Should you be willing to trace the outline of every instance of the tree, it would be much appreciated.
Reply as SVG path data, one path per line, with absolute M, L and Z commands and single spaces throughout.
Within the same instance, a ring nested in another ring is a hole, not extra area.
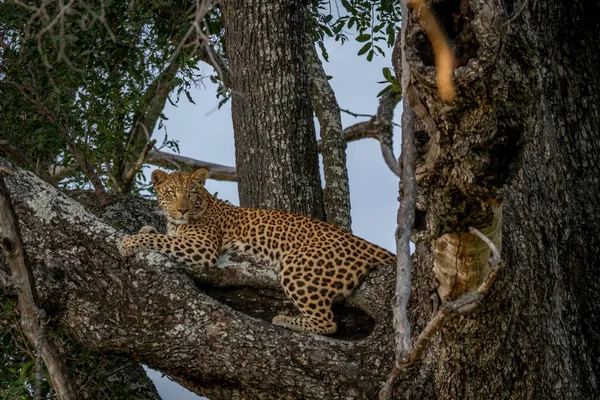
M 456 100 L 445 104 L 436 91 L 433 51 L 414 12 L 405 14 L 406 64 L 400 69 L 400 40 L 396 42 L 395 65 L 398 77 L 410 70 L 410 84 L 418 97 L 411 101 L 428 144 L 421 147 L 416 171 L 419 189 L 412 290 L 408 313 L 415 336 L 430 319 L 430 294 L 447 303 L 479 284 L 487 272 L 481 263 L 468 263 L 460 248 L 453 254 L 458 271 L 448 270 L 443 257 L 470 240 L 465 233 L 469 227 L 488 228 L 502 220 L 504 272 L 477 312 L 446 324 L 442 335 L 436 336 L 418 369 L 402 373 L 394 398 L 591 398 L 599 396 L 598 285 L 599 237 L 598 146 L 600 73 L 597 52 L 591 51 L 600 30 L 596 2 L 494 3 L 441 1 L 432 5 L 456 48 Z M 349 340 L 349 332 L 337 339 L 300 335 L 272 326 L 268 319 L 283 307 L 275 273 L 247 260 L 232 256 L 218 268 L 189 277 L 183 269 L 154 254 L 123 262 L 115 250 L 120 234 L 95 219 L 73 201 L 19 169 L 6 181 L 14 201 L 30 260 L 43 260 L 50 250 L 54 256 L 50 266 L 34 265 L 41 305 L 59 318 L 52 326 L 90 349 L 120 353 L 159 369 L 211 398 L 374 398 L 392 366 L 394 342 L 390 304 L 394 283 L 394 271 L 382 269 L 373 272 L 347 303 L 367 311 L 373 321 L 350 313 L 341 326 L 368 328 L 353 335 L 363 340 Z

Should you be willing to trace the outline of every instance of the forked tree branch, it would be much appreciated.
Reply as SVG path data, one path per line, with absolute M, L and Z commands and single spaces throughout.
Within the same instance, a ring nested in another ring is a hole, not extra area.
M 395 382 L 400 373 L 408 370 L 418 365 L 421 361 L 424 355 L 428 345 L 435 334 L 441 330 L 448 321 L 458 316 L 467 314 L 473 312 L 481 303 L 484 297 L 488 294 L 496 279 L 499 272 L 505 267 L 499 251 L 493 242 L 476 228 L 470 227 L 469 231 L 483 240 L 490 248 L 492 255 L 488 261 L 489 271 L 488 277 L 485 280 L 477 289 L 464 294 L 457 299 L 446 304 L 440 309 L 436 313 L 416 339 L 408 356 L 406 362 L 394 365 L 393 369 L 380 393 L 379 397 L 381 400 L 390 398 Z
M 394 174 L 400 177 L 400 166 L 397 159 L 393 153 L 393 122 L 394 110 L 400 100 L 400 96 L 396 93 L 389 91 L 380 97 L 378 109 L 375 116 L 351 113 L 345 110 L 343 111 L 355 116 L 367 116 L 372 117 L 368 120 L 351 125 L 342 131 L 344 139 L 347 143 L 367 138 L 372 138 L 377 139 L 380 143 L 382 155 L 386 164 Z M 318 140 L 318 151 L 322 151 L 322 143 Z

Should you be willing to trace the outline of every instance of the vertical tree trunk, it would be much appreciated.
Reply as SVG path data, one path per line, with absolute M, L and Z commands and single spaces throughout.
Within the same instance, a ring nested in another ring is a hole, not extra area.
M 320 178 L 312 108 L 308 93 L 307 72 L 302 60 L 304 55 L 305 9 L 295 0 L 258 0 L 250 2 L 237 0 L 225 0 L 221 5 L 225 21 L 226 31 L 227 55 L 230 67 L 232 96 L 232 113 L 235 135 L 236 161 L 241 205 L 287 210 L 324 220 L 323 197 Z
M 306 34 L 305 54 L 309 77 L 309 92 L 315 112 L 319 121 L 321 141 L 321 151 L 325 184 L 323 191 L 324 197 L 324 205 L 327 222 L 351 232 L 351 215 L 350 192 L 346 162 L 346 143 L 344 138 L 341 120 L 341 112 L 334 92 L 328 81 L 324 68 L 315 48 L 312 32 Z
M 431 114 L 441 130 L 441 163 L 445 163 L 444 146 L 453 146 L 452 155 L 461 154 L 460 136 L 469 132 L 473 148 L 468 152 L 472 167 L 487 150 L 492 155 L 489 169 L 515 155 L 519 129 L 528 142 L 525 146 L 521 168 L 503 194 L 503 254 L 507 267 L 480 310 L 472 315 L 450 323 L 433 343 L 416 380 L 400 384 L 396 392 L 399 397 L 449 399 L 583 399 L 600 398 L 600 213 L 600 58 L 598 48 L 600 12 L 595 1 L 556 2 L 502 2 L 504 8 L 486 10 L 480 1 L 439 2 L 436 8 L 443 20 L 451 20 L 450 13 L 459 11 L 464 24 L 457 30 L 448 29 L 458 49 L 459 102 L 465 94 L 496 92 L 487 103 L 470 104 L 482 111 L 480 117 L 492 110 L 497 116 L 488 127 L 466 123 L 469 114 L 462 109 L 465 119 L 449 117 L 454 111 Z M 493 15 L 503 42 L 495 56 L 496 69 L 476 59 L 466 61 L 462 66 L 480 62 L 481 74 L 488 77 L 500 76 L 502 69 L 516 79 L 531 77 L 536 83 L 531 87 L 502 84 L 502 79 L 489 86 L 472 85 L 473 91 L 460 87 L 460 77 L 464 78 L 460 57 L 470 51 L 474 59 L 489 50 L 464 41 L 473 39 L 473 22 L 483 14 Z M 431 268 L 434 259 L 428 244 L 418 244 L 415 256 L 414 292 L 412 313 L 417 333 L 427 317 L 424 305 L 433 290 Z M 430 109 L 440 107 L 441 102 L 429 94 L 419 76 L 416 85 Z M 422 189 L 425 194 L 438 190 L 444 180 L 426 182 Z M 494 135 L 505 140 L 476 147 Z M 438 213 L 427 218 L 444 218 Z M 439 174 L 452 174 L 449 169 Z

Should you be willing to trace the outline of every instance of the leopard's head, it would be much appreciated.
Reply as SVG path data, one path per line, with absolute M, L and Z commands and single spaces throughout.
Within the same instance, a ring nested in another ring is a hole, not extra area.
M 160 207 L 166 214 L 169 222 L 179 225 L 188 223 L 192 220 L 199 218 L 206 208 L 210 195 L 204 187 L 204 184 L 208 176 L 208 171 L 205 169 L 199 169 L 191 174 L 184 172 L 174 172 L 170 174 L 160 170 L 153 170 L 151 177 L 152 182 L 158 194 L 158 202 Z

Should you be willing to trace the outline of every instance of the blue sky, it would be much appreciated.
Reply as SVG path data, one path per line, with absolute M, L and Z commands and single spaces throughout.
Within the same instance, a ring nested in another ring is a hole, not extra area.
M 373 139 L 366 139 L 348 144 L 347 159 L 351 196 L 353 233 L 390 250 L 395 253 L 395 240 L 394 236 L 398 206 L 398 178 L 386 167 L 380 152 L 379 142 Z M 168 104 L 163 114 L 169 119 L 165 123 L 170 138 L 180 141 L 180 155 L 225 165 L 236 166 L 230 103 L 217 110 L 215 86 L 206 79 L 204 85 L 192 91 L 192 96 L 196 104 L 192 104 L 183 96 L 176 108 Z M 378 106 L 377 94 L 383 87 L 378 81 L 383 80 L 382 67 L 391 67 L 391 49 L 386 53 L 386 57 L 375 57 L 372 62 L 366 61 L 365 57 L 356 55 L 362 45 L 352 40 L 341 46 L 332 40 L 326 43 L 330 59 L 324 66 L 327 74 L 334 76 L 330 81 L 341 108 L 364 114 L 375 114 Z M 164 400 L 178 400 L 199 399 L 166 378 L 160 379 L 160 373 L 150 371 L 150 375 Z M 239 204 L 236 183 L 209 180 L 205 186 L 211 193 L 218 192 L 220 198 Z M 342 122 L 345 127 L 369 118 L 358 118 L 342 113 Z M 401 138 L 399 128 L 395 127 L 394 145 L 395 155 L 399 155 Z M 396 109 L 395 122 L 400 123 L 401 106 Z M 158 132 L 155 137 L 160 141 L 165 132 Z M 208 65 L 204 69 L 207 76 L 211 71 Z

